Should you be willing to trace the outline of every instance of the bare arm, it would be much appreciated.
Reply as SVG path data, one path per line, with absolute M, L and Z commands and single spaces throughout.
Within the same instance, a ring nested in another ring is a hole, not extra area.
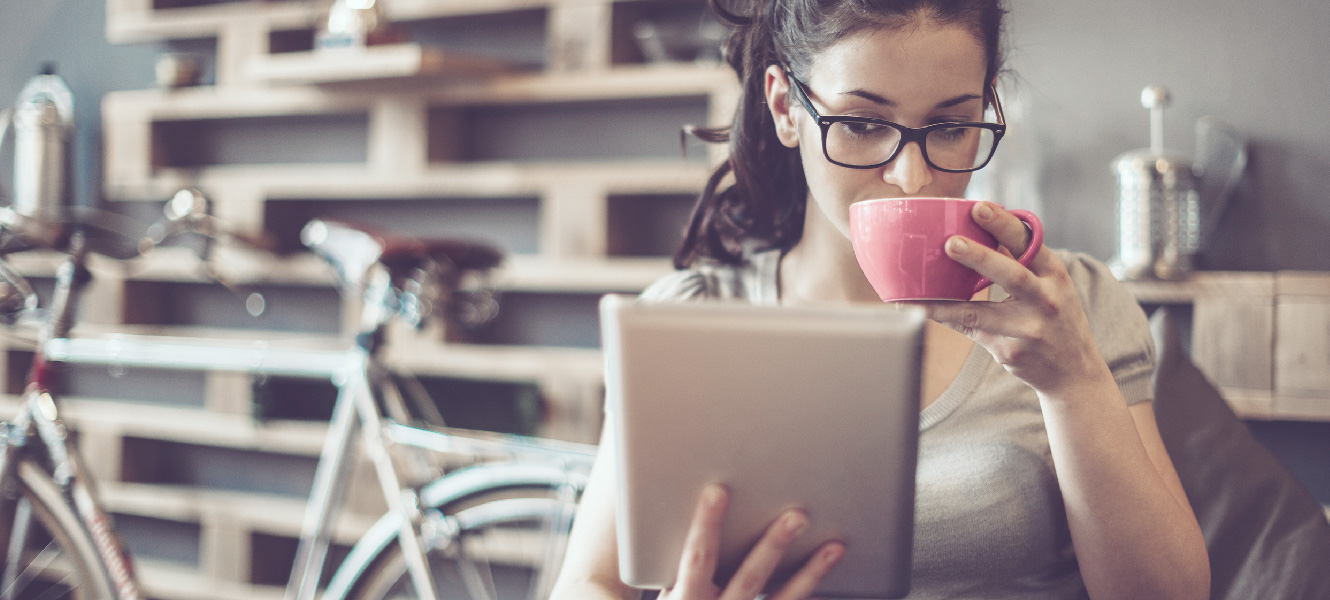
M 928 303 L 931 317 L 971 337 L 1008 370 L 1037 391 L 1080 570 L 1090 596 L 1098 600 L 1120 598 L 1208 598 L 1209 564 L 1204 539 L 1158 432 L 1149 402 L 1127 407 L 1111 371 L 1097 348 L 1085 313 L 1064 265 L 1045 247 L 1027 269 L 1009 257 L 981 245 L 947 243 L 949 256 L 995 281 L 1012 295 L 1004 302 Z M 1025 247 L 1026 227 L 995 204 L 977 204 L 974 219 L 998 238 L 1004 247 L 1018 251 Z
M 635 600 L 640 593 L 621 582 L 618 566 L 614 506 L 616 493 L 613 436 L 603 433 L 596 461 L 581 500 L 571 534 L 565 559 L 550 600 Z

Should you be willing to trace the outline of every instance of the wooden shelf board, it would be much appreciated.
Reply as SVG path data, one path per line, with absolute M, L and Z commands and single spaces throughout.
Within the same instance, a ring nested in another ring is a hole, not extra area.
M 250 0 L 252 1 L 155 10 L 139 13 L 129 13 L 107 10 L 107 38 L 112 43 L 133 43 L 216 36 L 228 24 L 241 17 L 261 22 L 272 29 L 310 28 L 324 15 L 325 7 L 319 3 L 311 3 L 306 0 Z M 387 19 L 394 21 L 406 21 L 475 14 L 503 12 L 545 7 L 565 0 L 451 0 L 445 3 L 434 0 L 398 0 L 385 5 Z
M 400 92 L 401 96 L 420 99 L 430 106 L 465 106 L 695 96 L 729 92 L 738 85 L 731 70 L 716 65 L 666 64 L 619 67 L 601 71 L 561 73 L 511 73 L 474 80 L 440 80 L 429 86 L 414 85 L 398 90 L 386 90 L 383 86 L 339 88 L 336 93 L 317 85 L 291 85 L 261 89 L 200 86 L 171 90 L 150 89 L 107 92 L 103 99 L 103 114 L 111 121 L 128 116 L 153 120 L 201 120 L 243 117 L 304 115 L 365 110 L 387 91 Z M 317 73 L 356 70 L 320 53 L 301 53 L 290 61 L 306 60 Z M 295 69 L 279 54 L 263 59 L 286 69 Z M 382 59 L 389 63 L 410 61 L 387 52 Z M 409 51 L 395 51 L 409 56 Z
M 552 259 L 523 255 L 510 256 L 496 274 L 496 285 L 503 291 L 528 291 L 576 293 L 639 292 L 656 280 L 674 270 L 669 258 Z
M 76 430 L 110 430 L 123 436 L 282 454 L 317 457 L 320 453 L 327 429 L 326 423 L 318 422 L 286 421 L 257 422 L 247 416 L 222 414 L 196 409 L 144 404 L 113 400 L 72 397 L 60 399 L 62 418 Z M 6 417 L 15 414 L 21 400 L 18 396 L 0 396 L 0 410 Z
M 112 512 L 193 523 L 206 519 L 214 519 L 240 529 L 287 537 L 298 537 L 307 503 L 306 499 L 194 487 L 112 482 L 99 482 L 99 494 L 107 509 Z M 380 515 L 357 514 L 344 510 L 335 523 L 333 531 L 334 541 L 345 544 L 353 543 L 366 533 Z
M 564 185 L 597 186 L 612 194 L 696 194 L 701 190 L 711 169 L 706 163 L 681 160 L 643 159 L 639 160 L 580 162 L 483 162 L 450 165 L 436 164 L 417 175 L 376 173 L 364 164 L 294 165 L 252 165 L 218 166 L 194 169 L 162 168 L 145 180 L 131 180 L 123 177 L 108 179 L 105 189 L 110 199 L 124 201 L 160 201 L 186 186 L 210 190 L 233 188 L 259 192 L 269 199 L 372 199 L 467 198 L 541 196 L 554 187 Z
M 388 346 L 384 360 L 391 368 L 420 375 L 447 376 L 485 380 L 538 382 L 551 379 L 598 381 L 603 377 L 603 360 L 601 352 L 595 349 L 522 346 L 490 346 L 416 341 Z
M 141 589 L 146 597 L 162 600 L 281 600 L 285 592 L 282 586 L 255 585 L 237 582 L 220 580 L 202 575 L 196 570 L 185 566 L 161 561 L 139 559 L 135 558 L 135 568 Z
M 257 19 L 274 29 L 312 27 L 322 11 L 319 5 L 303 0 L 252 0 L 248 2 L 236 2 L 134 12 L 114 11 L 114 2 L 108 2 L 106 36 L 111 43 L 116 44 L 210 37 L 216 36 L 226 25 L 240 19 Z
M 639 292 L 655 280 L 671 272 L 673 268 L 669 258 L 610 258 L 552 259 L 531 255 L 509 255 L 495 273 L 495 284 L 501 291 L 571 293 Z M 280 257 L 259 251 L 237 248 L 219 248 L 215 266 L 220 273 L 235 284 L 248 285 L 277 284 L 333 287 L 335 279 L 328 264 L 309 252 Z M 198 259 L 190 250 L 181 248 L 161 248 L 142 258 L 126 262 L 94 256 L 88 265 L 96 277 L 140 281 L 206 283 L 212 282 L 200 272 Z M 64 256 L 55 252 L 26 252 L 7 257 L 17 272 L 26 277 L 53 277 Z
M 1122 282 L 1141 303 L 1186 304 L 1191 303 L 1200 298 L 1216 295 L 1235 296 L 1273 296 L 1275 281 L 1275 273 L 1265 272 L 1228 272 L 1211 271 L 1194 273 L 1187 280 L 1173 281 L 1143 280 Z
M 492 75 L 512 70 L 511 66 L 500 61 L 456 54 L 414 44 L 397 44 L 371 47 L 259 55 L 249 62 L 246 72 L 250 79 L 268 83 L 297 84 L 314 84 L 381 80 L 385 79 L 435 77 L 475 77 Z
M 599 379 L 603 367 L 600 351 L 595 349 L 537 346 L 502 346 L 411 340 L 387 345 L 384 358 L 389 367 L 421 375 L 452 376 L 465 378 L 539 382 L 547 379 L 574 376 Z M 197 340 L 206 343 L 242 342 L 249 345 L 264 344 L 270 348 L 333 350 L 349 346 L 349 341 L 327 336 L 301 336 L 261 330 L 219 330 L 207 328 L 116 325 L 112 326 L 80 327 L 73 332 L 76 338 L 119 336 L 166 336 L 187 344 Z M 222 439 L 254 440 L 266 439 L 268 424 L 254 430 L 246 417 L 237 417 L 236 430 L 220 434 Z M 107 405 L 103 423 L 117 422 L 122 418 L 128 421 L 139 419 L 138 415 L 117 416 L 112 414 L 117 408 Z M 166 413 L 160 420 L 163 427 L 169 429 L 181 415 Z M 152 412 L 167 409 L 149 405 L 139 405 L 143 411 Z M 271 436 L 279 439 L 290 434 L 282 433 Z

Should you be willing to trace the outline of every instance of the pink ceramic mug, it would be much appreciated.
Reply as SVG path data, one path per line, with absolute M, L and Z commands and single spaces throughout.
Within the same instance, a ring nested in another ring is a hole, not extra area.
M 979 201 L 950 198 L 894 198 L 861 201 L 851 205 L 849 213 L 850 235 L 859 264 L 874 289 L 883 301 L 920 300 L 967 300 L 993 282 L 948 256 L 944 250 L 945 242 L 954 235 L 961 235 L 992 248 L 999 247 L 996 238 L 978 225 L 972 217 L 973 206 Z M 1027 267 L 1043 244 L 1043 228 L 1037 216 L 1026 210 L 1008 211 L 1024 222 L 1032 231 L 1029 246 L 1017 260 Z

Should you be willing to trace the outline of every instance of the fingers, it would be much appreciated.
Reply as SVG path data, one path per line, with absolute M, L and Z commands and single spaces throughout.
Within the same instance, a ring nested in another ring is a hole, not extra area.
M 979 302 L 957 302 L 944 301 L 940 302 L 910 302 L 925 308 L 928 318 L 943 324 L 986 346 L 997 342 L 1000 337 L 1020 337 L 1026 332 L 1022 322 L 1009 313 L 1001 303 Z
M 1029 230 L 1023 222 L 998 205 L 988 202 L 980 202 L 975 204 L 972 215 L 976 223 L 994 235 L 1002 246 L 1008 249 L 1013 255 L 1018 256 L 1025 250 L 1029 241 Z
M 782 514 L 766 531 L 763 536 L 745 558 L 727 586 L 720 600 L 748 600 L 759 594 L 779 564 L 786 551 L 792 542 L 808 526 L 808 518 L 802 511 L 790 510 Z
M 1031 239 L 1031 232 L 1024 222 L 999 205 L 989 202 L 980 202 L 975 204 L 972 213 L 973 220 L 997 239 L 1001 248 L 1007 250 L 1013 258 L 1020 256 L 1026 249 Z M 1030 264 L 1030 269 L 1038 273 L 1042 273 L 1043 261 L 1049 258 L 1046 253 L 1041 251 Z
M 970 268 L 1001 286 L 1014 296 L 1037 294 L 1037 277 L 1033 272 L 1012 258 L 963 236 L 953 236 L 947 242 L 944 248 L 949 257 L 963 265 Z M 1041 250 L 1040 254 L 1047 254 L 1047 250 Z
M 705 488 L 698 503 L 686 538 L 675 587 L 685 590 L 693 590 L 714 589 L 713 579 L 719 554 L 721 525 L 728 505 L 729 497 L 727 490 L 719 484 L 711 484 Z
M 787 582 L 780 591 L 768 598 L 768 600 L 801 600 L 810 596 L 821 581 L 843 557 L 846 549 L 842 543 L 833 541 L 825 544 L 816 551 L 808 560 Z

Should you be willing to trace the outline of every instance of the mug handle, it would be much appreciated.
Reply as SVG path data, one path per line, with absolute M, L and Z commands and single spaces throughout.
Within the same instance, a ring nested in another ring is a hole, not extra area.
M 1019 209 L 1007 211 L 1022 221 L 1030 231 L 1031 235 L 1030 240 L 1026 249 L 1017 260 L 1022 266 L 1028 267 L 1043 245 L 1044 234 L 1041 220 L 1033 213 L 1027 210 Z M 978 293 L 993 283 L 991 279 L 984 277 L 976 285 L 973 293 Z

